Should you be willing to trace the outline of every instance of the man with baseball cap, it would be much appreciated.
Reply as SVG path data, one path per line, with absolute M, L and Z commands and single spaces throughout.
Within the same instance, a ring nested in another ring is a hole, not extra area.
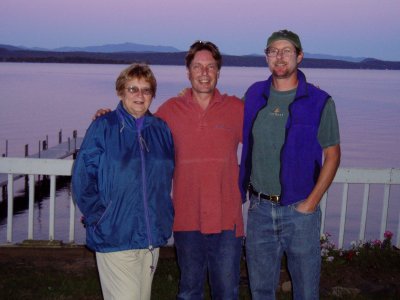
M 240 187 L 243 200 L 248 193 L 250 200 L 247 225 L 246 251 L 252 299 L 274 299 L 279 280 L 282 255 L 286 253 L 288 266 L 292 281 L 294 299 L 319 299 L 320 253 L 320 232 L 321 214 L 319 203 L 333 180 L 340 162 L 340 141 L 337 117 L 333 100 L 326 92 L 308 83 L 304 74 L 298 68 L 304 56 L 300 40 L 297 34 L 287 30 L 281 30 L 274 33 L 269 37 L 265 51 L 267 64 L 272 74 L 267 80 L 254 83 L 246 92 L 243 134 L 243 145 L 240 170 Z

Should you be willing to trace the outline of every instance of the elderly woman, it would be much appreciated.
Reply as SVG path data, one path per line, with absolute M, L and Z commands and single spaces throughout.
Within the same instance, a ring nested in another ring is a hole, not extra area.
M 150 299 L 152 281 L 159 254 L 159 247 L 165 244 L 171 235 L 173 216 L 173 208 L 170 194 L 174 164 L 174 152 L 172 136 L 165 122 L 151 114 L 148 109 L 156 92 L 156 80 L 148 65 L 134 64 L 123 70 L 116 81 L 116 89 L 120 102 L 114 111 L 95 120 L 88 129 L 73 168 L 72 185 L 74 199 L 83 214 L 86 228 L 86 245 L 96 252 L 96 258 L 104 299 Z

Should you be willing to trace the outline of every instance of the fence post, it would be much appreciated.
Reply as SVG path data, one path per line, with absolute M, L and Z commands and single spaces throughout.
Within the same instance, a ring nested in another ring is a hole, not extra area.
M 76 159 L 77 151 L 77 130 L 74 130 L 73 133 L 74 144 L 73 159 Z
M 6 199 L 7 191 L 7 185 L 3 185 L 2 190 L 2 198 L 3 200 Z M 2 157 L 7 157 L 7 146 L 8 140 L 6 140 L 6 153 L 4 153 L 3 152 Z
M 3 201 L 5 199 L 8 199 L 6 198 L 7 192 L 7 185 L 3 185 L 2 188 L 2 197 Z M 2 157 L 6 157 L 6 154 L 2 154 Z
M 25 144 L 25 157 L 28 157 L 29 155 L 29 144 Z M 29 176 L 25 175 L 25 188 L 28 184 L 28 177 Z
M 60 129 L 59 134 L 59 144 L 63 143 L 62 142 L 62 129 Z

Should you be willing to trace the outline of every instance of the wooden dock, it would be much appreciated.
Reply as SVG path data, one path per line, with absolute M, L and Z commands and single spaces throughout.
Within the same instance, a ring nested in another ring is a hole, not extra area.
M 28 158 L 59 159 L 63 159 L 72 156 L 74 156 L 82 144 L 83 138 L 81 137 L 74 136 L 74 138 L 68 138 L 67 142 L 62 142 L 52 147 L 47 147 L 46 143 L 43 148 L 38 152 L 31 155 L 24 156 Z M 0 187 L 7 185 L 8 179 L 8 174 L 0 174 Z M 23 175 L 15 175 L 13 180 L 23 177 Z
M 60 143 L 52 147 L 44 149 L 37 153 L 30 155 L 26 156 L 29 158 L 38 158 L 59 159 L 63 159 L 67 157 L 72 156 L 77 152 L 77 149 L 79 149 L 81 144 L 84 138 L 78 137 L 72 139 L 68 139 L 68 141 Z

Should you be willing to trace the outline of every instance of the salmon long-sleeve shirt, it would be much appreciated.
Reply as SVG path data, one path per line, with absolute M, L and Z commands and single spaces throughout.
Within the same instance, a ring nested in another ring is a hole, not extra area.
M 172 133 L 175 149 L 175 170 L 173 182 L 173 199 L 175 214 L 173 231 L 199 231 L 204 234 L 219 233 L 223 230 L 236 230 L 236 236 L 244 236 L 241 198 L 238 185 L 238 174 L 239 170 L 237 154 L 238 147 L 242 140 L 243 102 L 238 98 L 224 94 L 222 95 L 216 90 L 213 98 L 204 111 L 192 97 L 192 90 L 188 88 L 183 96 L 169 99 L 157 110 L 156 115 L 166 121 Z

